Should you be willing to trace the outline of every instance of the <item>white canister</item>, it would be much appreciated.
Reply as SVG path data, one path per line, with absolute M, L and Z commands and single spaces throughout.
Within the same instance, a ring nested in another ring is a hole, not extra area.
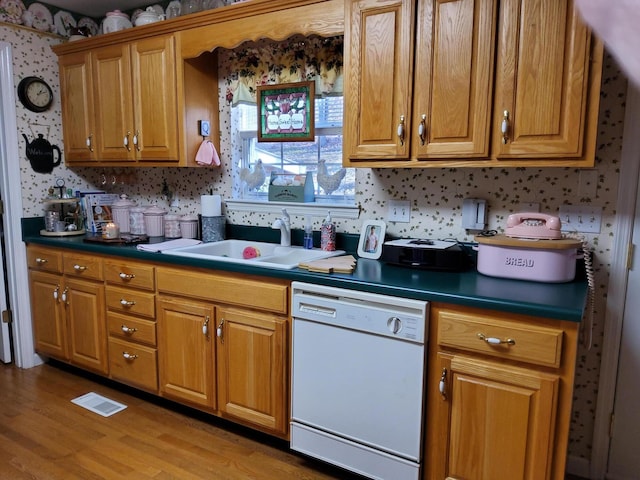
M 198 220 L 197 216 L 193 215 L 185 215 L 180 218 L 179 222 L 182 238 L 197 238 L 198 228 Z
M 130 220 L 130 209 L 136 206 L 134 202 L 128 199 L 127 194 L 122 194 L 118 200 L 114 202 L 112 206 L 113 220 L 118 226 L 121 233 L 131 233 Z
M 144 220 L 144 211 L 148 208 L 141 206 L 139 207 L 130 207 L 130 233 L 137 235 L 144 235 L 146 232 Z
M 114 10 L 114 11 L 106 13 L 106 16 L 102 23 L 103 33 L 110 33 L 130 28 L 133 26 L 129 19 L 128 15 L 124 13 L 119 10 Z
M 167 214 L 164 219 L 164 236 L 167 238 L 179 238 L 181 235 L 179 220 L 179 215 L 171 214 Z
M 164 223 L 167 212 L 155 204 L 144 211 L 144 223 L 146 234 L 150 237 L 157 237 L 164 236 Z

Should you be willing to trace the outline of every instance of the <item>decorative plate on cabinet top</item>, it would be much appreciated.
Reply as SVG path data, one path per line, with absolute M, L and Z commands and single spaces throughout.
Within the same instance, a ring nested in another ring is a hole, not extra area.
M 96 36 L 99 32 L 99 28 L 96 22 L 92 19 L 88 17 L 82 17 L 78 22 L 78 27 L 86 27 L 89 31 L 92 36 Z
M 53 24 L 53 17 L 50 11 L 47 7 L 40 3 L 33 3 L 28 7 L 28 11 L 32 13 L 33 17 L 33 27 L 38 30 L 47 32 L 51 32 L 51 27 Z
M 69 12 L 65 11 L 58 11 L 54 16 L 54 23 L 58 34 L 65 37 L 69 37 L 70 33 L 69 31 L 71 27 L 76 27 L 77 25 L 76 21 L 73 16 Z
M 165 13 L 164 9 L 161 5 L 157 4 L 155 4 L 151 6 L 155 11 L 155 13 L 159 16 L 160 16 L 164 17 Z M 147 8 L 149 8 L 148 6 Z
M 0 0 L 0 21 L 2 21 L 17 24 L 22 24 L 22 15 L 25 10 L 25 6 L 21 0 Z

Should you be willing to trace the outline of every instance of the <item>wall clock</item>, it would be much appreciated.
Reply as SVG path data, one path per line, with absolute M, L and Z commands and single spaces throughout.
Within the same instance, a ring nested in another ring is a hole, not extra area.
M 33 76 L 29 76 L 22 79 L 19 84 L 17 89 L 19 99 L 26 108 L 34 112 L 43 112 L 49 109 L 53 102 L 53 92 L 49 85 L 41 78 Z

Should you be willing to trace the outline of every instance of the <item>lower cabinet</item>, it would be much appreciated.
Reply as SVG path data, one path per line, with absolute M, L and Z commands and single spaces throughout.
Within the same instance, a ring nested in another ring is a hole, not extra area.
M 577 323 L 557 321 L 446 305 L 434 305 L 431 314 L 429 368 L 427 394 L 427 414 L 424 479 L 454 479 L 477 480 L 504 479 L 564 479 L 577 340 Z
M 63 253 L 49 249 L 29 248 L 28 259 L 30 281 L 32 318 L 36 352 L 105 375 L 108 371 L 105 311 L 105 296 L 103 284 L 101 263 L 92 256 L 73 253 Z
M 237 420 L 285 435 L 288 431 L 288 356 L 287 336 L 288 322 L 286 317 L 230 307 L 222 307 L 217 310 L 218 338 L 217 360 L 218 386 L 218 408 L 222 416 Z
M 215 345 L 214 308 L 211 304 L 195 300 L 169 297 L 160 294 L 157 301 L 157 311 L 160 394 L 168 398 L 212 411 L 216 409 L 215 393 L 214 349 Z

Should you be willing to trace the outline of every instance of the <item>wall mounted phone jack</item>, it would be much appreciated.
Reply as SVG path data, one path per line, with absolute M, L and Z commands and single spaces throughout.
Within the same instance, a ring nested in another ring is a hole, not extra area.
M 486 224 L 486 201 L 482 199 L 472 198 L 463 199 L 462 214 L 462 226 L 467 230 L 485 230 Z

